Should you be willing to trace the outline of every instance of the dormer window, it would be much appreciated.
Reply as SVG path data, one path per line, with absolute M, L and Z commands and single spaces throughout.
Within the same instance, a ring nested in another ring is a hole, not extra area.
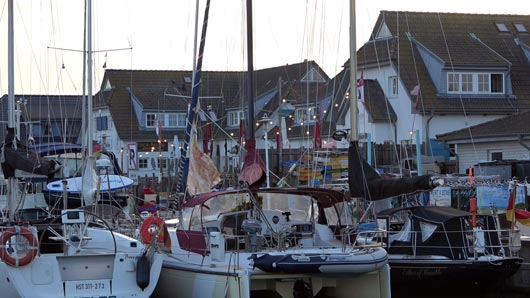
M 447 92 L 451 94 L 504 94 L 504 75 L 501 73 L 474 73 L 452 72 L 447 73 Z
M 497 21 L 496 26 L 499 32 L 509 32 L 508 28 L 505 23 L 498 22 Z
M 526 33 L 528 32 L 525 26 L 523 25 L 525 24 L 519 23 L 515 23 L 513 24 L 516 29 L 519 33 Z

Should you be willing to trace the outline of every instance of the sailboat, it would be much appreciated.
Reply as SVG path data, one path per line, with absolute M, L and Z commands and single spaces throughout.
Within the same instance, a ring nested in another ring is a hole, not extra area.
M 84 297 L 88 296 L 109 297 L 150 297 L 159 278 L 163 258 L 158 241 L 141 241 L 114 231 L 102 217 L 92 212 L 80 209 L 63 209 L 59 216 L 48 218 L 43 222 L 29 224 L 17 216 L 16 207 L 17 200 L 14 189 L 17 178 L 12 175 L 8 187 L 10 194 L 6 210 L 2 214 L 2 221 L 0 231 L 0 274 L 3 286 L 0 297 Z M 9 106 L 13 108 L 14 101 L 13 66 L 14 61 L 13 40 L 13 0 L 8 0 L 9 24 Z M 147 226 L 152 240 L 162 231 L 157 226 Z M 91 1 L 87 1 L 88 21 L 87 27 L 91 28 Z M 14 130 L 13 117 L 9 117 L 9 128 Z M 88 37 L 89 53 L 91 45 Z M 90 69 L 91 62 L 89 57 L 88 64 Z
M 379 227 L 389 232 L 384 240 L 387 248 L 391 270 L 392 296 L 415 297 L 433 296 L 432 289 L 438 289 L 434 295 L 450 296 L 454 295 L 454 289 L 459 289 L 461 295 L 469 296 L 484 295 L 497 291 L 502 287 L 502 282 L 519 269 L 523 260 L 518 254 L 521 246 L 519 231 L 501 227 L 495 206 L 491 206 L 491 214 L 477 215 L 476 199 L 472 198 L 470 212 L 447 207 L 433 206 L 408 206 L 388 209 L 380 211 L 373 220 Z M 428 191 L 448 181 L 448 177 L 442 179 L 421 175 L 416 177 L 395 179 L 383 179 L 360 155 L 357 141 L 352 141 L 349 150 L 349 187 L 353 195 L 371 200 L 379 200 L 400 195 Z
M 272 297 L 313 297 L 319 295 L 339 297 L 390 297 L 390 282 L 386 251 L 375 242 L 370 245 L 357 245 L 356 235 L 352 233 L 353 219 L 349 205 L 350 198 L 345 192 L 320 188 L 260 188 L 265 179 L 265 167 L 255 148 L 255 141 L 252 133 L 245 143 L 246 151 L 245 163 L 239 177 L 240 188 L 210 191 L 188 197 L 181 208 L 178 225 L 168 227 L 172 242 L 171 253 L 164 261 L 163 271 L 154 295 L 164 298 L 178 292 L 180 297 Z M 249 51 L 248 85 L 249 133 L 254 131 L 253 122 L 252 10 L 252 1 L 248 0 L 246 4 L 247 18 L 247 40 Z M 207 1 L 199 57 L 202 58 L 209 5 Z M 200 79 L 196 76 L 194 81 L 197 87 Z M 201 63 L 197 63 L 199 73 Z

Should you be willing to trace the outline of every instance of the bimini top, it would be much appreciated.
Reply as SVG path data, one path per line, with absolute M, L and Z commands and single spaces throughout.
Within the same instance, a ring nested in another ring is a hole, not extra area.
M 434 222 L 445 222 L 454 218 L 471 216 L 472 213 L 449 207 L 433 206 L 413 206 L 411 207 L 403 207 L 387 209 L 382 211 L 378 213 L 378 217 L 390 216 L 396 213 L 401 211 L 405 211 L 410 212 L 413 216 L 427 219 Z
M 269 193 L 300 195 L 308 196 L 314 199 L 324 208 L 330 207 L 337 203 L 341 202 L 348 201 L 349 197 L 347 192 L 339 191 L 331 189 L 319 188 L 302 187 L 300 188 L 268 188 L 258 189 L 256 192 L 260 194 Z M 236 189 L 230 190 L 214 191 L 200 194 L 190 197 L 183 205 L 184 208 L 191 207 L 202 204 L 208 200 L 216 196 L 230 194 L 249 193 L 250 191 L 246 189 Z

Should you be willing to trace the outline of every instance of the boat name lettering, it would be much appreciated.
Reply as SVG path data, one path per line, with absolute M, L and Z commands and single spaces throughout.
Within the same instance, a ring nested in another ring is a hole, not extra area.
M 426 269 L 417 270 L 411 269 L 403 270 L 402 275 L 405 276 L 415 276 L 419 278 L 421 277 L 432 276 L 438 276 L 442 274 L 440 268 L 424 268 Z

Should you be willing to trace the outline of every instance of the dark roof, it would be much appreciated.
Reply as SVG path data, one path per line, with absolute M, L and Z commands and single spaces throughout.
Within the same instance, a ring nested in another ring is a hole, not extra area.
M 369 113 L 372 119 L 372 122 L 394 122 L 397 120 L 397 116 L 392 106 L 386 97 L 382 88 L 377 80 L 372 80 L 364 79 L 364 92 L 365 106 Z
M 511 137 L 513 138 L 526 137 L 530 137 L 530 111 L 528 111 L 501 118 L 466 128 L 454 131 L 449 133 L 437 135 L 437 139 L 443 141 L 449 141 L 464 140 L 486 138 Z
M 41 95 L 15 94 L 15 101 L 22 100 L 25 104 L 22 105 L 21 121 L 35 121 L 40 122 L 57 120 L 64 123 L 64 121 L 74 121 L 79 122 L 82 118 L 82 100 L 81 96 L 69 95 Z M 7 128 L 8 116 L 8 95 L 5 95 L 0 98 L 0 120 Z M 0 136 L 3 141 L 6 129 L 2 129 L 0 132 Z
M 375 66 L 391 62 L 399 71 L 400 78 L 408 90 L 412 90 L 416 85 L 420 85 L 420 103 L 417 111 L 438 114 L 465 113 L 474 114 L 507 114 L 530 109 L 530 63 L 518 43 L 530 45 L 530 34 L 526 33 L 518 33 L 513 24 L 520 23 L 530 29 L 530 16 L 518 15 L 495 15 L 473 14 L 381 11 L 370 40 L 358 51 L 358 68 Z M 446 69 L 465 67 L 469 69 L 489 68 L 510 71 L 513 95 L 491 96 L 487 98 L 468 96 L 448 98 L 438 94 L 427 69 L 418 51 L 418 47 L 423 47 L 441 61 Z M 378 40 L 374 38 L 384 22 L 391 32 L 393 37 Z M 508 26 L 510 32 L 499 32 L 495 23 L 500 21 Z M 413 37 L 411 42 L 408 36 Z
M 369 113 L 372 122 L 395 122 L 397 119 L 397 115 L 386 97 L 384 92 L 381 86 L 377 80 L 368 79 L 364 79 L 364 91 L 365 107 Z M 327 108 L 330 110 L 334 109 L 332 114 L 330 114 L 326 119 L 331 119 L 336 122 L 339 119 L 343 119 L 349 109 L 349 99 L 345 99 L 345 94 L 349 89 L 349 66 L 347 66 L 333 78 L 327 86 L 338 86 L 334 88 L 328 88 L 326 95 L 333 98 L 331 105 Z
M 157 139 L 154 129 L 142 129 L 134 111 L 131 95 L 142 105 L 143 112 L 186 112 L 191 97 L 192 85 L 185 80 L 192 77 L 192 71 L 120 70 L 106 70 L 101 89 L 95 100 L 96 105 L 108 105 L 120 138 L 125 141 L 153 141 Z M 263 108 L 256 110 L 255 120 L 260 119 L 264 112 L 271 113 L 277 109 L 279 103 L 278 88 L 278 79 L 285 81 L 281 96 L 288 99 L 292 105 L 303 105 L 307 100 L 317 103 L 319 99 L 319 87 L 323 84 L 314 82 L 307 83 L 300 81 L 308 69 L 316 69 L 326 82 L 330 79 L 314 61 L 305 61 L 300 63 L 258 70 L 254 72 L 255 77 L 256 101 L 261 97 L 267 96 L 271 99 L 264 104 Z M 238 135 L 238 127 L 227 127 L 226 115 L 228 110 L 243 108 L 246 89 L 247 73 L 243 71 L 202 71 L 201 84 L 199 93 L 201 109 L 205 110 L 209 105 L 219 120 L 216 124 L 230 132 L 234 132 L 234 138 Z M 163 134 L 184 136 L 184 129 L 165 129 Z M 220 138 L 221 132 L 214 125 L 213 138 Z M 112 89 L 104 89 L 109 81 Z M 270 135 L 275 134 L 275 130 L 271 130 Z
M 157 137 L 154 129 L 139 129 L 141 126 L 134 111 L 131 96 L 138 100 L 144 112 L 186 112 L 191 97 L 192 85 L 185 80 L 192 77 L 192 71 L 177 71 L 107 70 L 103 82 L 109 81 L 113 88 L 109 90 L 102 89 L 98 94 L 98 100 L 95 104 L 108 105 L 118 133 L 122 140 L 147 141 L 155 141 Z M 237 106 L 242 90 L 239 83 L 242 76 L 241 72 L 206 72 L 202 72 L 201 86 L 199 90 L 200 103 L 201 109 L 206 110 L 206 106 L 211 106 L 216 115 L 223 115 L 227 107 Z M 175 134 L 183 136 L 185 130 L 174 130 L 167 134 L 171 136 Z

